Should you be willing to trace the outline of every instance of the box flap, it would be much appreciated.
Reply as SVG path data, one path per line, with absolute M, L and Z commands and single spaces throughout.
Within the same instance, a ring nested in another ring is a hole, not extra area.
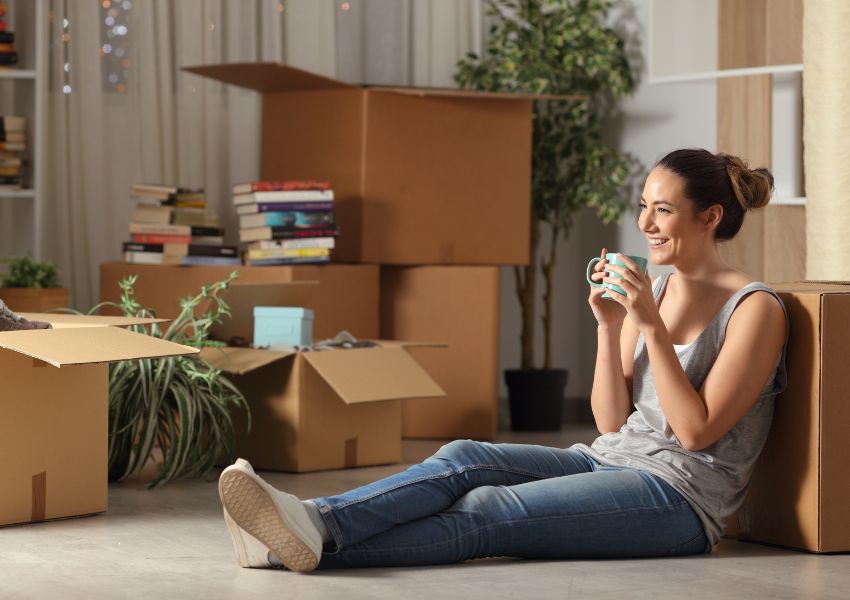
M 352 404 L 397 399 L 445 396 L 444 392 L 415 360 L 402 348 L 369 348 L 359 349 L 302 353 L 302 356 L 330 386 L 346 404 Z
M 168 322 L 170 319 L 125 317 L 115 316 L 86 315 L 51 313 L 16 313 L 29 320 L 48 322 L 52 324 L 53 328 L 92 327 L 114 326 L 121 327 Z
M 210 335 L 215 339 L 227 342 L 236 338 L 241 338 L 249 345 L 253 339 L 254 315 L 254 306 L 288 306 L 303 307 L 318 291 L 318 281 L 299 281 L 283 283 L 234 283 L 221 293 L 221 297 L 230 305 L 231 317 L 224 319 L 222 323 L 214 325 L 210 330 Z
M 824 281 L 806 280 L 808 281 L 774 283 L 768 284 L 777 292 L 795 293 L 800 292 L 823 293 L 850 293 L 850 282 L 836 281 Z
M 286 64 L 267 62 L 257 63 L 235 63 L 186 67 L 182 70 L 205 77 L 218 80 L 222 82 L 263 92 L 275 92 L 342 89 L 356 89 L 352 85 L 293 67 Z
M 295 352 L 281 352 L 249 348 L 221 347 L 208 347 L 202 349 L 200 357 L 214 367 L 227 373 L 239 375 L 245 374 L 292 355 Z
M 69 365 L 110 362 L 123 360 L 197 354 L 199 349 L 114 327 L 72 328 L 4 332 L 0 333 L 0 347 L 23 354 L 59 367 Z
M 480 99 L 523 100 L 541 100 L 545 99 L 564 100 L 585 100 L 588 96 L 580 95 L 548 94 L 514 93 L 510 92 L 488 92 L 447 88 L 390 87 L 386 86 L 370 86 L 366 88 L 371 91 L 391 93 L 424 97 L 438 97 Z
M 373 340 L 383 348 L 415 348 L 419 347 L 442 348 L 447 348 L 448 344 L 437 342 L 424 342 L 393 340 Z

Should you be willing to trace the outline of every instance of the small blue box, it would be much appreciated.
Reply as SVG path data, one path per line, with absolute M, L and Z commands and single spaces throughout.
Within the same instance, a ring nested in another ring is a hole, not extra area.
M 312 310 L 299 307 L 267 307 L 259 306 L 254 308 L 254 347 L 261 347 L 275 345 L 310 345 L 313 341 L 312 337 L 314 314 Z

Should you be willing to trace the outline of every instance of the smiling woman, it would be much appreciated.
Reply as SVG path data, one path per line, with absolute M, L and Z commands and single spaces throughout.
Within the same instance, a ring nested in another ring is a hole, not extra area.
M 240 564 L 247 567 L 285 566 L 298 572 L 321 568 L 439 564 L 483 557 L 574 558 L 675 556 L 708 552 L 723 532 L 723 521 L 741 505 L 755 463 L 770 429 L 775 396 L 786 387 L 785 354 L 787 319 L 780 299 L 770 288 L 729 267 L 718 254 L 718 242 L 736 235 L 746 210 L 767 204 L 773 179 L 765 169 L 749 170 L 741 159 L 700 150 L 680 150 L 666 156 L 649 175 L 644 190 L 639 225 L 652 246 L 651 261 L 674 266 L 676 274 L 651 281 L 631 258 L 618 254 L 616 264 L 607 263 L 605 249 L 591 279 L 617 285 L 621 290 L 591 286 L 589 302 L 598 323 L 598 349 L 591 404 L 601 436 L 590 445 L 576 444 L 567 449 L 458 440 L 448 444 L 431 457 L 401 473 L 342 494 L 304 501 L 269 486 L 242 460 L 224 470 L 218 484 L 227 524 Z

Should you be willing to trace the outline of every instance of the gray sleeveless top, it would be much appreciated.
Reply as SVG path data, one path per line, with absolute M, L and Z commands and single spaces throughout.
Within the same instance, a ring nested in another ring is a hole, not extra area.
M 600 435 L 590 447 L 578 443 L 572 447 L 585 452 L 604 465 L 639 468 L 660 477 L 684 496 L 701 520 L 711 545 L 718 542 L 723 532 L 725 518 L 735 512 L 744 499 L 754 464 L 764 445 L 771 424 L 775 396 L 785 389 L 787 381 L 785 366 L 785 344 L 770 379 L 753 407 L 733 428 L 711 446 L 696 452 L 687 451 L 674 435 L 661 409 L 649 365 L 649 356 L 642 333 L 636 344 L 633 381 L 633 399 L 636 409 L 619 431 Z M 756 291 L 765 291 L 778 299 L 785 312 L 785 307 L 772 289 L 760 282 L 752 282 L 734 294 L 692 344 L 674 347 L 686 375 L 695 389 L 699 389 L 715 361 L 724 341 L 727 324 L 734 310 L 745 296 Z M 653 286 L 654 297 L 657 304 L 668 282 L 669 273 L 659 277 Z

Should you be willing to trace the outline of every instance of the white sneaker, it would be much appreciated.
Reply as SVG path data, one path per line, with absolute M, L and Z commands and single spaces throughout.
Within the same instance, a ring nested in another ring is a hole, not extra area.
M 235 550 L 238 562 L 244 568 L 274 568 L 278 565 L 272 562 L 271 551 L 261 542 L 252 536 L 236 524 L 227 512 L 227 510 L 223 508 L 224 519 Z
M 227 515 L 232 519 L 236 532 L 228 526 L 242 566 L 254 566 L 264 562 L 272 566 L 267 554 L 263 558 L 261 545 L 272 552 L 291 571 L 310 571 L 315 569 L 321 556 L 322 546 L 321 535 L 311 521 L 303 505 L 295 496 L 278 491 L 255 474 L 250 464 L 240 458 L 235 464 L 225 468 L 219 480 L 219 494 Z

